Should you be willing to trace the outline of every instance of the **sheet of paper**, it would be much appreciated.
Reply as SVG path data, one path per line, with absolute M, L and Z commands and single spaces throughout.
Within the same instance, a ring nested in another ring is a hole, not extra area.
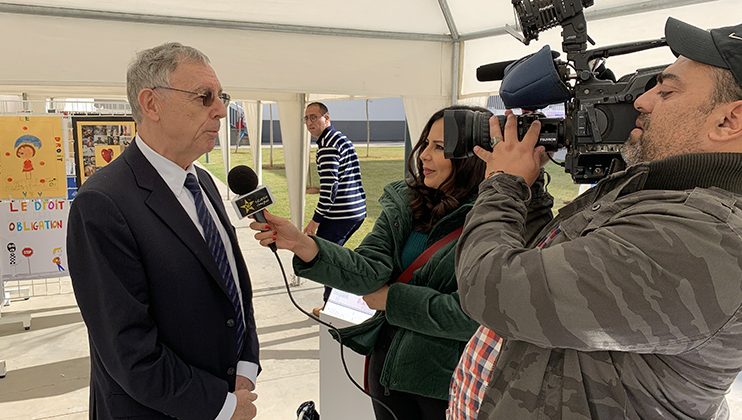
M 366 305 L 361 296 L 356 295 L 336 289 L 333 289 L 323 311 L 329 315 L 357 324 L 362 322 L 371 317 L 375 312 Z

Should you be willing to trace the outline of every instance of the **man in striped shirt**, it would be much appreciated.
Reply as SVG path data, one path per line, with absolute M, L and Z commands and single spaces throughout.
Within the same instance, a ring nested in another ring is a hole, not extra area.
M 312 137 L 317 139 L 316 163 L 320 181 L 320 196 L 313 216 L 303 231 L 307 234 L 314 235 L 338 244 L 342 246 L 360 226 L 366 216 L 366 196 L 362 184 L 359 160 L 352 142 L 341 132 L 332 127 L 328 108 L 320 102 L 313 102 L 306 107 L 304 121 Z M 332 289 L 326 286 L 323 299 L 326 303 Z M 316 316 L 321 308 L 315 308 L 314 311 Z

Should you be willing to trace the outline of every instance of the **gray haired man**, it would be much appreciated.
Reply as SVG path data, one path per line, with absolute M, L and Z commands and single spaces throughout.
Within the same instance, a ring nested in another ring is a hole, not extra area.
M 90 417 L 95 419 L 128 418 L 166 419 L 253 419 L 256 414 L 254 390 L 259 367 L 257 334 L 253 314 L 251 285 L 245 262 L 215 184 L 207 172 L 192 165 L 202 154 L 212 150 L 229 99 L 205 55 L 194 49 L 173 42 L 140 52 L 127 72 L 127 93 L 138 128 L 137 137 L 120 157 L 93 175 L 81 187 L 70 211 L 68 231 L 69 268 L 77 301 L 89 333 L 91 364 Z

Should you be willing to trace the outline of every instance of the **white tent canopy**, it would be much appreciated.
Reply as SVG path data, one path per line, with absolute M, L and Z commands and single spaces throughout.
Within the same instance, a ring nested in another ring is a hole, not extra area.
M 463 99 L 481 103 L 481 98 L 497 91 L 498 84 L 476 82 L 474 69 L 484 63 L 513 59 L 534 51 L 546 42 L 559 51 L 561 44 L 558 28 L 542 33 L 542 40 L 526 47 L 505 33 L 504 26 L 515 22 L 510 0 L 374 0 L 309 2 L 302 0 L 263 1 L 251 0 L 159 0 L 122 2 L 113 0 L 21 0 L 0 3 L 0 52 L 6 63 L 0 71 L 0 94 L 26 94 L 28 98 L 66 97 L 125 98 L 125 69 L 135 52 L 170 40 L 198 47 L 209 56 L 225 90 L 237 99 L 279 102 L 290 194 L 291 217 L 297 225 L 303 223 L 304 189 L 306 183 L 308 138 L 300 120 L 307 95 L 352 95 L 358 97 L 402 97 L 413 140 L 433 110 Z M 742 10 L 740 0 L 595 0 L 595 5 L 587 9 L 588 33 L 601 45 L 661 37 L 666 16 L 674 16 L 703 28 L 738 23 Z M 616 75 L 673 60 L 667 48 L 617 58 Z M 246 103 L 248 126 L 257 129 L 258 107 Z

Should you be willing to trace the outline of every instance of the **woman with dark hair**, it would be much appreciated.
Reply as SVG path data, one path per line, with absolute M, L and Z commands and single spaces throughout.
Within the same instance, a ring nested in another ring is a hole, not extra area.
M 369 307 L 378 311 L 373 317 L 361 324 L 341 330 L 342 343 L 357 352 L 368 356 L 366 376 L 367 390 L 391 409 L 399 420 L 426 420 L 445 419 L 450 379 L 464 347 L 478 326 L 461 310 L 455 276 L 455 248 L 462 225 L 477 196 L 478 184 L 484 177 L 485 165 L 478 157 L 448 160 L 444 157 L 443 112 L 450 109 L 473 110 L 490 113 L 485 108 L 454 106 L 437 112 L 429 119 L 407 162 L 410 177 L 387 185 L 380 200 L 382 211 L 370 233 L 354 251 L 316 237 L 305 235 L 288 220 L 266 213 L 267 224 L 254 222 L 249 226 L 260 231 L 255 236 L 263 246 L 275 244 L 294 253 L 293 267 L 297 275 L 352 293 L 362 295 Z M 377 419 L 393 419 L 388 410 L 374 400 L 373 406 Z

